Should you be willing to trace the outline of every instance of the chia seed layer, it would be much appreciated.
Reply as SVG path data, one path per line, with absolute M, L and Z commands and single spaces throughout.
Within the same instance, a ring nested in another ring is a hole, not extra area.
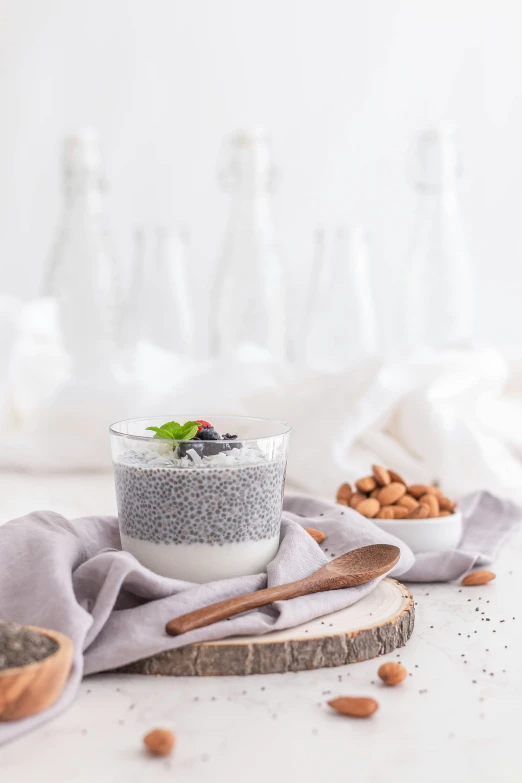
M 261 460 L 231 464 L 224 467 L 178 467 L 139 462 L 134 455 L 127 461 L 123 456 L 114 464 L 116 490 L 121 534 L 149 542 L 172 544 L 206 543 L 221 546 L 227 543 L 260 540 L 277 536 L 280 527 L 286 463 L 281 460 Z

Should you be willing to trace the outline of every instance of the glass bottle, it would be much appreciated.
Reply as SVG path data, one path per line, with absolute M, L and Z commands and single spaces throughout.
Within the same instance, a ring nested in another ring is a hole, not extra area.
M 130 295 L 126 309 L 125 326 L 126 346 L 133 345 L 140 339 L 144 338 L 172 352 L 189 355 L 193 352 L 194 330 L 194 311 L 186 269 L 187 240 L 183 233 L 166 226 L 139 227 L 135 233 L 135 260 Z
M 365 231 L 360 227 L 347 228 L 339 227 L 333 230 L 321 228 L 316 232 L 315 254 L 303 320 L 301 362 L 308 368 L 321 372 L 339 372 L 356 363 L 375 354 L 377 347 L 377 332 L 374 299 L 370 272 L 368 246 Z
M 414 231 L 405 278 L 405 320 L 406 342 L 409 348 L 419 344 L 437 348 L 464 346 L 471 341 L 473 330 L 473 311 L 472 268 L 461 223 L 457 187 L 458 177 L 460 173 L 453 129 L 442 124 L 423 133 L 418 137 L 414 168 L 414 178 L 418 201 Z
M 286 335 L 286 301 L 284 274 L 276 242 L 276 232 L 272 216 L 271 189 L 274 173 L 269 149 L 265 135 L 259 132 L 239 133 L 230 140 L 227 146 L 228 161 L 220 176 L 222 187 L 230 193 L 231 199 L 229 218 L 217 266 L 217 275 L 212 297 L 214 304 L 210 327 L 211 354 L 216 355 L 236 350 L 243 344 L 250 343 L 266 349 L 275 357 L 283 359 L 287 354 Z
M 71 358 L 75 375 L 86 375 L 115 353 L 120 307 L 118 270 L 110 245 L 106 226 L 105 203 L 106 185 L 98 136 L 94 130 L 84 129 L 65 138 L 63 160 L 65 205 L 64 216 L 44 282 L 44 294 L 56 298 L 60 328 L 64 345 Z

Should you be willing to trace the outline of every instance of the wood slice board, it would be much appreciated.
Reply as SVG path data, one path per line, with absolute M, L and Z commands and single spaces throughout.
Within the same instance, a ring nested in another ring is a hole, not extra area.
M 120 668 L 118 672 L 174 676 L 212 676 L 280 673 L 338 666 L 371 659 L 405 645 L 412 633 L 414 625 L 414 600 L 409 590 L 395 580 L 386 578 L 367 596 L 354 605 L 288 630 L 272 632 L 262 636 L 250 637 L 233 637 L 218 641 L 204 642 L 165 652 Z

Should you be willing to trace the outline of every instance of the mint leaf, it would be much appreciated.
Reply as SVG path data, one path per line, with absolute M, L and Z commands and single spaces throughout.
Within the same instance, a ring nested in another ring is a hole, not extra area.
M 187 422 L 181 429 L 179 435 L 179 439 L 188 440 L 192 439 L 197 433 L 200 425 L 196 422 Z
M 148 427 L 147 430 L 154 430 L 155 432 L 154 438 L 172 439 L 173 437 L 170 430 L 162 427 L 158 428 L 159 427 Z
M 193 438 L 199 429 L 199 424 L 196 422 L 187 422 L 183 425 L 181 425 L 175 421 L 164 423 L 161 427 L 151 426 L 145 429 L 155 432 L 154 438 L 159 438 L 175 440 L 189 440 Z

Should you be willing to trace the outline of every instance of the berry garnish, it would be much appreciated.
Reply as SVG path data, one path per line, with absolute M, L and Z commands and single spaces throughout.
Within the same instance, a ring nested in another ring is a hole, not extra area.
M 147 428 L 155 433 L 153 437 L 179 441 L 186 441 L 177 445 L 177 455 L 182 459 L 192 447 L 199 457 L 210 456 L 229 451 L 234 448 L 242 448 L 242 444 L 229 442 L 237 439 L 237 435 L 226 434 L 221 436 L 207 420 L 194 420 L 182 425 L 174 421 L 168 422 L 159 427 L 152 426 Z

